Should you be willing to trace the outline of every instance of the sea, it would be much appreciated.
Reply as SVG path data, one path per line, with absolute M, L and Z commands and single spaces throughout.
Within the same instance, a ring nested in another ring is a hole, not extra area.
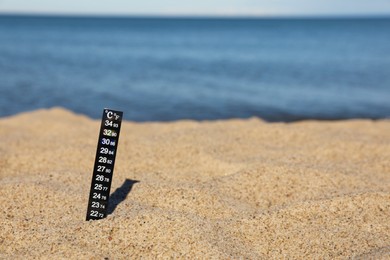
M 381 119 L 390 117 L 390 18 L 383 17 L 371 18 L 258 18 L 172 17 L 93 17 L 0 15 L 0 118 L 41 108 L 62 107 L 93 118 L 100 118 L 104 107 L 124 111 L 125 120 L 139 121 L 210 120 L 257 117 L 272 122 L 288 122 L 307 119 L 334 120 L 362 118 Z

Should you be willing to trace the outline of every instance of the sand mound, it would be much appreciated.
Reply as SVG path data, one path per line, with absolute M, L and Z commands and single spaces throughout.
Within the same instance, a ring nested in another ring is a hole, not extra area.
M 0 258 L 33 258 L 116 259 L 168 257 L 185 258 L 248 258 L 252 259 L 271 258 L 358 258 L 390 258 L 390 121 L 357 120 L 334 122 L 266 123 L 257 119 L 204 122 L 183 121 L 171 123 L 123 123 L 113 181 L 111 214 L 104 220 L 85 222 L 85 217 L 100 122 L 56 108 L 27 113 L 0 120 Z

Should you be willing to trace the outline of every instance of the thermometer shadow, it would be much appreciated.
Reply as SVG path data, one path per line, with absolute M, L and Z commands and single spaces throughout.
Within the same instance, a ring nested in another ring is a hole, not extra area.
M 134 184 L 140 182 L 136 180 L 126 179 L 123 184 L 112 193 L 109 198 L 109 203 L 108 210 L 107 214 L 109 215 L 113 213 L 118 205 L 125 200 L 127 196 L 130 192 Z

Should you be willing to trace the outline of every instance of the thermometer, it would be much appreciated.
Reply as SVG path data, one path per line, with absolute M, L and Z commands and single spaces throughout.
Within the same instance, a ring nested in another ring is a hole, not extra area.
M 91 184 L 86 220 L 93 220 L 102 219 L 107 216 L 109 197 L 113 174 L 118 143 L 123 113 L 123 112 L 105 108 L 103 113 L 96 154 Z

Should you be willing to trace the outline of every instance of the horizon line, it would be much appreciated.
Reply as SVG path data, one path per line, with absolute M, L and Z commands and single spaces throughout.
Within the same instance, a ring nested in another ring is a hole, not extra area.
M 84 13 L 69 13 L 63 12 L 59 13 L 47 12 L 4 12 L 0 11 L 0 16 L 9 16 L 32 17 L 41 17 L 56 18 L 54 17 L 75 18 L 144 18 L 157 19 L 162 18 L 173 19 L 177 18 L 200 19 L 224 19 L 222 18 L 231 19 L 261 19 L 266 18 L 294 19 L 305 18 L 312 19 L 337 18 L 341 19 L 372 18 L 390 18 L 390 14 L 244 14 L 239 14 L 235 15 L 229 14 L 146 14 L 124 14 Z

